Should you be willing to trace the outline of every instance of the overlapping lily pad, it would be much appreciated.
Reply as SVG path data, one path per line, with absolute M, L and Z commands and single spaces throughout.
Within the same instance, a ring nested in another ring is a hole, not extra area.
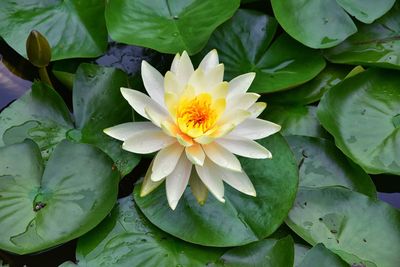
M 113 161 L 100 150 L 90 145 L 82 144 L 75 144 L 68 141 L 64 141 L 57 145 L 45 168 L 43 162 L 39 148 L 32 140 L 26 140 L 25 142 L 0 148 L 0 227 L 2 231 L 0 238 L 0 248 L 14 253 L 23 254 L 34 252 L 49 248 L 78 237 L 90 230 L 100 222 L 111 209 L 117 196 L 119 176 L 117 172 L 112 170 Z
M 175 210 L 171 210 L 167 202 L 164 185 L 160 187 L 146 197 L 139 197 L 140 185 L 136 186 L 134 192 L 135 200 L 142 211 L 151 222 L 163 230 L 183 240 L 198 244 L 218 247 L 241 245 L 260 240 L 270 235 L 279 227 L 292 205 L 295 194 L 297 190 L 298 176 L 297 166 L 293 155 L 285 141 L 281 136 L 276 134 L 259 142 L 272 152 L 273 158 L 261 160 L 249 159 L 241 159 L 242 166 L 254 185 L 257 192 L 257 197 L 247 196 L 227 186 L 225 188 L 225 203 L 221 203 L 210 195 L 203 207 L 199 205 L 188 187 Z
M 0 2 L 0 36 L 12 47 L 20 54 L 26 57 L 26 50 L 25 45 L 27 37 L 32 30 L 36 30 L 42 33 L 48 40 L 52 49 L 52 60 L 77 57 L 94 57 L 98 56 L 104 52 L 107 46 L 107 34 L 104 17 L 104 1 L 90 0 L 81 1 L 77 0 L 53 1 L 49 1 L 33 0 L 29 1 L 21 0 L 5 0 Z
M 304 258 L 302 261 L 297 267 L 308 267 L 313 266 L 317 262 L 319 267 L 346 267 L 350 266 L 339 257 L 327 249 L 322 244 L 318 244 L 312 248 L 306 253 Z
M 400 5 L 396 4 L 390 12 L 375 22 L 369 25 L 359 25 L 359 31 L 341 44 L 323 52 L 327 59 L 335 63 L 356 64 L 376 66 L 384 68 L 389 68 L 400 69 L 400 42 L 399 38 L 400 30 Z
M 282 34 L 270 45 L 275 33 L 277 27 L 277 23 L 275 19 L 259 12 L 247 10 L 239 10 L 233 17 L 233 18 L 222 25 L 214 32 L 202 54 L 206 53 L 210 50 L 216 48 L 219 52 L 220 61 L 224 63 L 225 69 L 225 79 L 229 80 L 241 74 L 249 72 L 256 72 L 256 77 L 250 89 L 252 91 L 260 93 L 266 93 L 278 91 L 299 85 L 312 79 L 325 67 L 325 62 L 319 52 L 308 48 L 295 41 L 286 34 Z
M 400 174 L 400 86 L 400 80 L 397 71 L 370 69 L 351 78 L 347 79 L 330 90 L 323 98 L 319 105 L 317 115 L 324 128 L 334 136 L 336 145 L 349 157 L 356 163 L 365 169 L 369 173 L 385 173 Z
M 130 107 L 120 94 L 120 86 L 127 86 L 127 76 L 121 71 L 88 64 L 81 64 L 75 76 L 73 95 L 74 121 L 65 103 L 55 90 L 42 83 L 34 83 L 31 90 L 3 111 L 0 115 L 0 145 L 22 142 L 27 137 L 39 144 L 43 157 L 47 159 L 56 145 L 65 138 L 78 142 L 87 143 L 95 145 L 108 154 L 115 162 L 122 175 L 129 173 L 140 159 L 137 155 L 123 151 L 119 143 L 103 133 L 103 129 L 123 122 L 132 121 L 132 112 Z
M 275 0 L 271 1 L 274 13 L 280 24 L 292 37 L 306 45 L 313 48 L 326 48 L 335 46 L 357 31 L 357 27 L 349 16 L 345 11 L 359 20 L 365 23 L 370 23 L 385 14 L 394 4 L 396 0 L 384 0 L 377 2 L 373 0 L 356 1 L 346 0 L 332 0 L 328 1 L 322 0 L 289 0 L 285 1 Z
M 313 188 L 300 187 L 294 206 L 291 211 L 286 222 L 297 234 L 311 244 L 323 243 L 329 249 L 351 264 L 358 265 L 386 267 L 400 266 L 400 259 L 397 253 L 393 253 L 393 248 L 400 247 L 400 212 L 387 204 L 368 197 L 364 195 L 341 187 Z
M 190 54 L 197 53 L 203 48 L 211 34 L 215 29 L 219 25 L 231 17 L 239 6 L 240 0 L 222 0 L 218 1 L 208 0 L 159 1 L 151 1 L 143 0 L 135 1 L 123 0 L 121 1 L 108 1 L 106 8 L 106 18 L 107 26 L 110 36 L 116 41 L 129 44 L 148 47 L 164 53 L 176 53 L 185 50 Z

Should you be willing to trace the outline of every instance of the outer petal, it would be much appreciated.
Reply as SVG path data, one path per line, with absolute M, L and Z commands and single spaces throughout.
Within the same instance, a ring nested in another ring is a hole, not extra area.
M 255 73 L 254 72 L 250 72 L 236 77 L 229 82 L 229 86 L 230 88 L 229 92 L 229 96 L 233 96 L 237 94 L 242 94 L 246 92 L 249 88 L 255 77 Z
M 176 76 L 181 84 L 187 84 L 188 81 L 194 70 L 192 63 L 186 51 L 184 51 L 181 56 L 180 59 L 178 67 L 177 65 Z
M 199 68 L 203 69 L 204 72 L 206 72 L 219 64 L 219 60 L 217 50 L 215 49 L 213 49 L 203 58 L 199 65 Z
M 213 173 L 213 169 L 209 168 L 210 162 L 206 159 L 204 166 L 201 166 L 195 165 L 196 170 L 198 175 L 201 180 L 211 193 L 215 196 L 217 200 L 224 203 L 225 202 L 224 195 L 224 186 L 221 178 L 220 178 Z
M 249 106 L 248 110 L 251 114 L 250 118 L 255 118 L 259 116 L 265 109 L 267 106 L 267 104 L 263 102 L 256 102 L 258 103 L 254 103 L 250 108 Z
M 208 196 L 208 190 L 207 188 L 198 176 L 197 171 L 193 171 L 192 170 L 191 175 L 189 182 L 192 193 L 195 197 L 197 201 L 200 205 L 204 205 L 206 200 Z
M 179 65 L 180 59 L 180 55 L 181 54 L 177 53 L 174 58 L 171 65 L 171 72 L 176 73 Z
M 137 113 L 146 118 L 149 119 L 148 115 L 146 114 L 145 109 L 147 107 L 151 107 L 152 109 L 159 110 L 165 110 L 165 109 L 147 95 L 139 91 L 121 87 L 121 92 L 123 96 Z
M 170 119 L 170 115 L 169 114 L 165 109 L 158 105 L 149 105 L 145 107 L 145 113 L 147 116 L 156 126 L 161 128 L 161 123 L 165 121 Z
M 177 142 L 176 142 L 171 145 L 167 147 L 160 150 L 155 157 L 152 168 L 151 180 L 156 182 L 161 180 L 173 172 L 183 151 L 184 147 Z
M 123 149 L 134 153 L 144 154 L 151 153 L 155 152 L 176 142 L 176 139 L 167 135 L 159 129 L 155 131 L 152 130 L 139 132 L 133 135 L 124 142 L 122 146 Z
M 238 109 L 247 110 L 257 101 L 260 96 L 259 94 L 253 93 L 245 93 L 243 94 L 238 94 L 231 97 L 227 100 L 226 112 L 229 112 L 235 109 Z
M 214 142 L 214 143 L 209 144 L 205 145 L 202 145 L 203 148 L 205 153 L 209 159 L 218 165 L 224 168 L 226 168 L 234 171 L 241 172 L 242 170 L 241 165 L 238 159 L 230 152 L 229 151 L 218 144 Z
M 237 155 L 243 156 L 245 157 L 259 159 L 272 158 L 272 153 L 261 145 L 254 141 L 249 139 L 239 137 L 235 138 L 223 137 L 225 138 L 220 138 L 215 141 L 216 142 L 229 151 Z
M 127 140 L 129 137 L 139 132 L 151 130 L 153 131 L 157 131 L 159 129 L 153 123 L 149 122 L 129 122 L 121 124 L 108 128 L 104 129 L 103 132 L 113 138 L 123 141 Z
M 254 118 L 249 118 L 236 127 L 233 131 L 228 134 L 230 136 L 239 136 L 254 140 L 260 139 L 271 135 L 281 130 L 281 126 L 271 122 L 265 120 Z
M 179 200 L 183 194 L 187 186 L 190 177 L 192 166 L 191 161 L 187 160 L 185 155 L 183 153 L 180 159 L 174 170 L 166 179 L 166 189 L 167 199 L 171 209 L 175 210 Z
M 164 105 L 164 79 L 162 75 L 153 67 L 150 64 L 143 60 L 141 66 L 141 70 L 143 82 L 147 92 L 151 98 L 155 100 L 156 102 L 162 106 Z
M 145 175 L 143 182 L 141 186 L 140 196 L 143 197 L 147 195 L 157 188 L 163 181 L 163 180 L 158 181 L 156 182 L 152 181 L 150 177 L 151 177 L 152 169 L 151 171 L 153 164 L 154 160 L 153 160 L 150 165 Z
M 202 166 L 204 162 L 205 158 L 205 154 L 202 148 L 199 144 L 196 143 L 191 146 L 185 148 L 186 155 L 189 160 L 194 164 Z

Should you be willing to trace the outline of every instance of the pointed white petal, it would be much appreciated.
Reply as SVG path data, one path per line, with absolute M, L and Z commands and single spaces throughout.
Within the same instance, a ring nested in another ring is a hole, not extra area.
M 174 58 L 171 65 L 171 72 L 176 73 L 177 73 L 177 70 L 179 65 L 180 59 L 180 55 L 181 54 L 177 53 Z
M 255 118 L 257 117 L 264 111 L 267 106 L 268 105 L 264 102 L 259 102 L 255 103 L 250 107 L 246 110 L 248 111 L 252 114 L 250 116 L 251 118 Z
M 195 165 L 196 170 L 199 177 L 204 184 L 208 189 L 216 198 L 218 200 L 223 203 L 225 202 L 224 195 L 224 186 L 221 178 L 214 174 L 212 169 L 209 168 L 209 161 L 206 159 L 204 166 Z
M 211 69 L 218 65 L 219 61 L 218 54 L 216 49 L 213 49 L 203 58 L 199 65 L 199 68 L 203 69 L 204 72 L 206 72 Z
M 150 97 L 163 107 L 164 105 L 164 79 L 160 72 L 150 65 L 150 64 L 143 60 L 141 66 L 141 70 L 143 82 L 146 90 Z
M 104 129 L 103 132 L 109 136 L 119 140 L 124 141 L 128 139 L 131 136 L 139 132 L 144 131 L 150 130 L 157 131 L 158 129 L 159 128 L 152 123 L 150 122 L 128 122 L 126 123 L 120 124 L 115 126 Z
M 174 170 L 183 151 L 184 147 L 177 142 L 176 142 L 171 145 L 160 150 L 154 158 L 154 162 L 152 168 L 151 180 L 155 182 L 159 181 L 169 175 Z
M 254 93 L 245 93 L 243 94 L 238 94 L 231 97 L 227 100 L 226 111 L 227 112 L 231 112 L 231 110 L 236 109 L 248 110 L 258 99 L 261 95 Z
M 207 82 L 207 88 L 205 88 L 205 90 L 209 90 L 211 89 L 222 82 L 223 82 L 224 70 L 224 65 L 222 64 L 218 64 L 217 66 L 211 69 L 210 68 L 208 72 L 206 72 Z
M 152 121 L 156 126 L 161 128 L 161 123 L 170 119 L 170 117 L 169 113 L 165 109 L 158 105 L 148 105 L 144 109 L 148 119 Z
M 176 142 L 176 139 L 167 135 L 159 129 L 156 131 L 143 131 L 135 134 L 131 136 L 123 143 L 122 147 L 123 149 L 134 153 L 145 154 L 152 153 L 157 151 L 172 144 L 172 143 Z
M 261 145 L 256 142 L 252 140 L 240 137 L 235 138 L 223 137 L 225 138 L 220 138 L 215 141 L 216 142 L 223 147 L 234 154 L 250 158 L 261 159 L 271 158 L 272 156 L 271 152 Z
M 197 201 L 200 205 L 204 205 L 208 196 L 208 190 L 207 188 L 198 176 L 197 171 L 193 170 L 191 173 L 190 179 L 189 182 L 192 193 L 195 197 Z
M 134 110 L 142 116 L 148 119 L 149 119 L 145 111 L 145 108 L 149 106 L 153 107 L 155 109 L 161 109 L 159 110 L 165 109 L 148 96 L 145 94 L 136 90 L 121 87 L 121 92 L 123 96 L 128 102 Z
M 188 84 L 193 87 L 196 95 L 201 93 L 204 92 L 207 86 L 207 77 L 202 69 L 198 68 L 193 72 L 188 81 Z
M 202 146 L 205 153 L 209 159 L 218 165 L 224 168 L 226 168 L 234 171 L 241 172 L 242 170 L 241 165 L 238 159 L 230 152 L 229 151 L 218 144 L 214 142 L 209 144 L 203 145 Z
M 185 148 L 186 155 L 189 160 L 194 164 L 199 165 L 203 165 L 205 158 L 205 154 L 202 148 L 199 144 L 196 143 L 191 146 Z
M 275 123 L 260 119 L 254 118 L 248 118 L 248 119 L 244 121 L 240 124 L 231 132 L 226 136 L 238 136 L 254 140 L 261 139 L 265 137 L 269 136 L 280 131 L 281 127 L 280 125 L 275 124 Z
M 174 170 L 166 179 L 166 189 L 167 199 L 170 206 L 172 210 L 176 210 L 175 209 L 187 186 L 190 176 L 192 167 L 192 163 L 189 161 L 183 153 L 180 159 Z
M 188 81 L 194 70 L 192 63 L 186 51 L 184 51 L 181 56 L 180 59 L 178 67 L 177 66 L 176 76 L 182 85 L 183 84 L 187 84 Z
M 254 187 L 251 181 L 245 172 L 236 172 L 225 169 L 211 163 L 208 168 L 213 168 L 213 173 L 214 173 L 224 181 L 231 186 L 237 190 L 245 194 L 253 196 L 256 196 L 256 192 Z
M 157 188 L 164 180 L 161 180 L 156 182 L 152 181 L 150 177 L 151 177 L 152 169 L 151 171 L 153 164 L 154 160 L 153 160 L 148 168 L 141 186 L 140 196 L 143 197 L 147 195 Z
M 218 122 L 218 126 L 219 125 L 222 127 L 224 127 L 224 125 L 231 125 L 236 126 L 240 124 L 246 120 L 251 114 L 251 113 L 245 110 L 238 109 L 230 112 L 227 110 L 221 117 Z
M 181 84 L 178 79 L 176 75 L 173 72 L 169 71 L 165 74 L 164 80 L 164 84 L 165 92 L 169 92 L 174 94 L 176 95 L 180 95 L 182 92 L 184 88 L 184 84 Z
M 246 92 L 249 88 L 255 77 L 255 73 L 254 72 L 250 72 L 236 77 L 229 82 L 229 86 L 230 88 L 229 92 L 229 96 L 232 96 L 238 94 L 242 94 Z

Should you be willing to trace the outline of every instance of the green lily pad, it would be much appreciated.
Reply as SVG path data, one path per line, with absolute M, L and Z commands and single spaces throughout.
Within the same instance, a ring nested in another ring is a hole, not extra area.
M 400 265 L 400 258 L 398 254 L 394 252 L 394 248 L 400 247 L 400 212 L 389 205 L 383 202 L 368 197 L 364 195 L 341 187 L 313 188 L 300 187 L 295 203 L 286 221 L 290 228 L 305 240 L 311 244 L 323 243 L 327 248 L 335 253 L 350 264 L 379 267 L 391 267 Z
M 263 112 L 261 116 L 262 118 L 276 123 L 282 126 L 281 134 L 285 136 L 294 135 L 312 136 L 313 137 L 330 138 L 329 134 L 323 129 L 317 119 L 316 112 L 317 111 L 315 106 L 288 105 L 285 106 L 281 105 L 271 105 Z M 268 96 L 264 98 L 268 101 Z
M 398 120 L 400 116 L 400 80 L 397 72 L 388 70 L 370 69 L 347 79 L 327 92 L 322 99 L 319 105 L 317 114 L 320 121 L 324 128 L 334 136 L 336 145 L 349 157 L 356 163 L 369 173 L 375 174 L 380 173 L 390 173 L 400 175 L 400 124 Z
M 298 267 L 303 260 L 305 256 L 310 249 L 310 247 L 306 245 L 302 244 L 295 243 L 294 246 L 294 262 L 293 266 L 296 267 Z
M 176 53 L 185 50 L 190 54 L 194 54 L 200 51 L 204 46 L 215 28 L 231 17 L 239 6 L 240 0 L 221 0 L 217 2 L 212 0 L 197 0 L 169 1 L 150 1 L 142 0 L 136 1 L 122 0 L 120 1 L 107 1 L 106 12 L 105 14 L 108 31 L 112 39 L 119 42 L 151 48 L 163 53 Z
M 15 50 L 26 58 L 26 40 L 32 29 L 36 30 L 46 37 L 52 49 L 52 60 L 77 57 L 95 57 L 101 55 L 105 50 L 107 46 L 107 33 L 105 25 L 104 12 L 104 1 L 88 0 L 82 1 L 76 0 L 50 1 L 32 0 L 28 2 L 24 0 L 5 0 L 0 2 L 0 36 Z
M 288 236 L 279 240 L 273 239 L 267 239 L 263 240 L 243 246 L 231 249 L 224 253 L 216 266 L 227 267 L 266 267 L 289 266 L 293 266 L 294 252 L 294 246 L 292 236 Z
M 351 68 L 341 65 L 327 65 L 325 69 L 318 74 L 315 78 L 308 82 L 292 89 L 270 94 L 266 98 L 267 102 L 270 103 L 286 105 L 306 105 L 311 104 L 320 100 L 324 93 L 337 84 L 343 80 L 349 72 L 350 72 Z
M 66 105 L 56 91 L 42 83 L 34 83 L 31 90 L 0 113 L 0 146 L 22 142 L 25 138 L 29 138 L 38 143 L 45 161 L 50 156 L 55 146 L 62 140 L 66 138 L 78 142 L 92 144 L 98 147 L 110 156 L 114 161 L 116 166 L 123 176 L 130 172 L 139 162 L 140 156 L 122 150 L 120 143 L 104 134 L 102 129 L 132 120 L 131 108 L 120 93 L 120 86 L 126 86 L 128 82 L 127 77 L 122 71 L 83 63 L 76 72 L 73 93 L 73 101 L 75 125 L 72 121 L 71 115 Z
M 396 0 L 384 0 L 377 2 L 373 0 L 335 0 L 331 0 L 327 1 L 323 0 L 289 0 L 285 1 L 275 0 L 271 1 L 274 13 L 281 26 L 295 39 L 308 46 L 314 48 L 326 48 L 335 46 L 357 31 L 357 27 L 349 16 L 344 10 L 364 23 L 370 23 L 385 14 L 394 4 Z
M 328 60 L 336 63 L 353 64 L 357 64 L 375 66 L 386 68 L 400 69 L 400 41 L 398 37 L 400 33 L 400 5 L 396 4 L 387 14 L 375 22 L 369 25 L 359 25 L 359 31 L 339 45 L 333 48 L 324 51 L 324 55 Z
M 153 226 L 142 214 L 133 201 L 131 196 L 126 198 L 120 199 L 110 214 L 101 224 L 78 240 L 76 255 L 78 262 L 78 266 L 94 267 L 101 266 L 132 266 L 133 263 L 136 266 L 150 267 L 155 266 L 185 266 L 202 267 L 217 260 L 225 250 L 199 246 L 188 243 L 173 237 Z
M 160 187 L 150 194 L 144 197 L 140 197 L 140 185 L 136 186 L 134 192 L 135 200 L 143 213 L 151 222 L 164 231 L 188 242 L 204 245 L 220 247 L 242 245 L 263 239 L 273 233 L 281 224 L 291 207 L 297 189 L 298 177 L 297 166 L 293 155 L 284 139 L 278 133 L 259 142 L 266 147 L 272 152 L 273 158 L 261 160 L 249 159 L 244 158 L 240 159 L 243 168 L 252 181 L 257 193 L 257 197 L 252 197 L 241 193 L 228 186 L 225 187 L 225 203 L 221 203 L 210 195 L 204 205 L 200 206 L 188 188 L 180 200 L 177 207 L 174 211 L 168 206 L 164 186 Z
M 301 263 L 296 266 L 301 267 L 308 267 L 313 266 L 317 262 L 319 267 L 349 267 L 349 264 L 348 264 L 339 257 L 327 249 L 326 249 L 324 245 L 320 244 L 317 244 L 317 245 L 310 249 L 306 254 L 304 258 Z
M 275 33 L 277 27 L 277 23 L 275 19 L 259 12 L 248 10 L 239 10 L 232 18 L 221 26 L 214 32 L 202 54 L 206 53 L 210 50 L 216 48 L 218 51 L 220 60 L 224 63 L 225 69 L 225 78 L 229 80 L 239 75 L 249 72 L 256 72 L 256 77 L 250 88 L 251 91 L 261 93 L 268 93 L 278 91 L 296 86 L 306 82 L 315 77 L 325 66 L 325 62 L 319 52 L 308 48 L 295 41 L 286 34 L 282 34 L 270 45 Z
M 331 141 L 312 137 L 300 136 L 287 136 L 286 139 L 295 155 L 299 165 L 299 181 L 300 186 L 311 187 L 342 186 L 359 192 L 367 195 L 376 199 L 376 189 L 371 179 L 363 170 L 363 169 L 346 158 L 335 146 Z
M 0 227 L 3 231 L 0 237 L 0 248 L 18 254 L 23 254 L 40 251 L 74 239 L 89 231 L 101 221 L 112 208 L 117 197 L 119 176 L 112 168 L 112 162 L 109 157 L 96 148 L 85 144 L 76 144 L 64 141 L 57 145 L 48 162 L 45 169 L 39 148 L 33 141 L 28 140 L 24 142 L 0 148 L 0 193 Z

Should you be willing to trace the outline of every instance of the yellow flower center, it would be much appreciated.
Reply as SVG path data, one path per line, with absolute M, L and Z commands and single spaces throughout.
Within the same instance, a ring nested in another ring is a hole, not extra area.
M 219 116 L 218 108 L 213 103 L 211 95 L 207 93 L 202 93 L 191 99 L 180 99 L 177 109 L 177 122 L 179 127 L 182 132 L 188 135 L 193 138 L 201 136 L 215 125 L 217 120 Z

